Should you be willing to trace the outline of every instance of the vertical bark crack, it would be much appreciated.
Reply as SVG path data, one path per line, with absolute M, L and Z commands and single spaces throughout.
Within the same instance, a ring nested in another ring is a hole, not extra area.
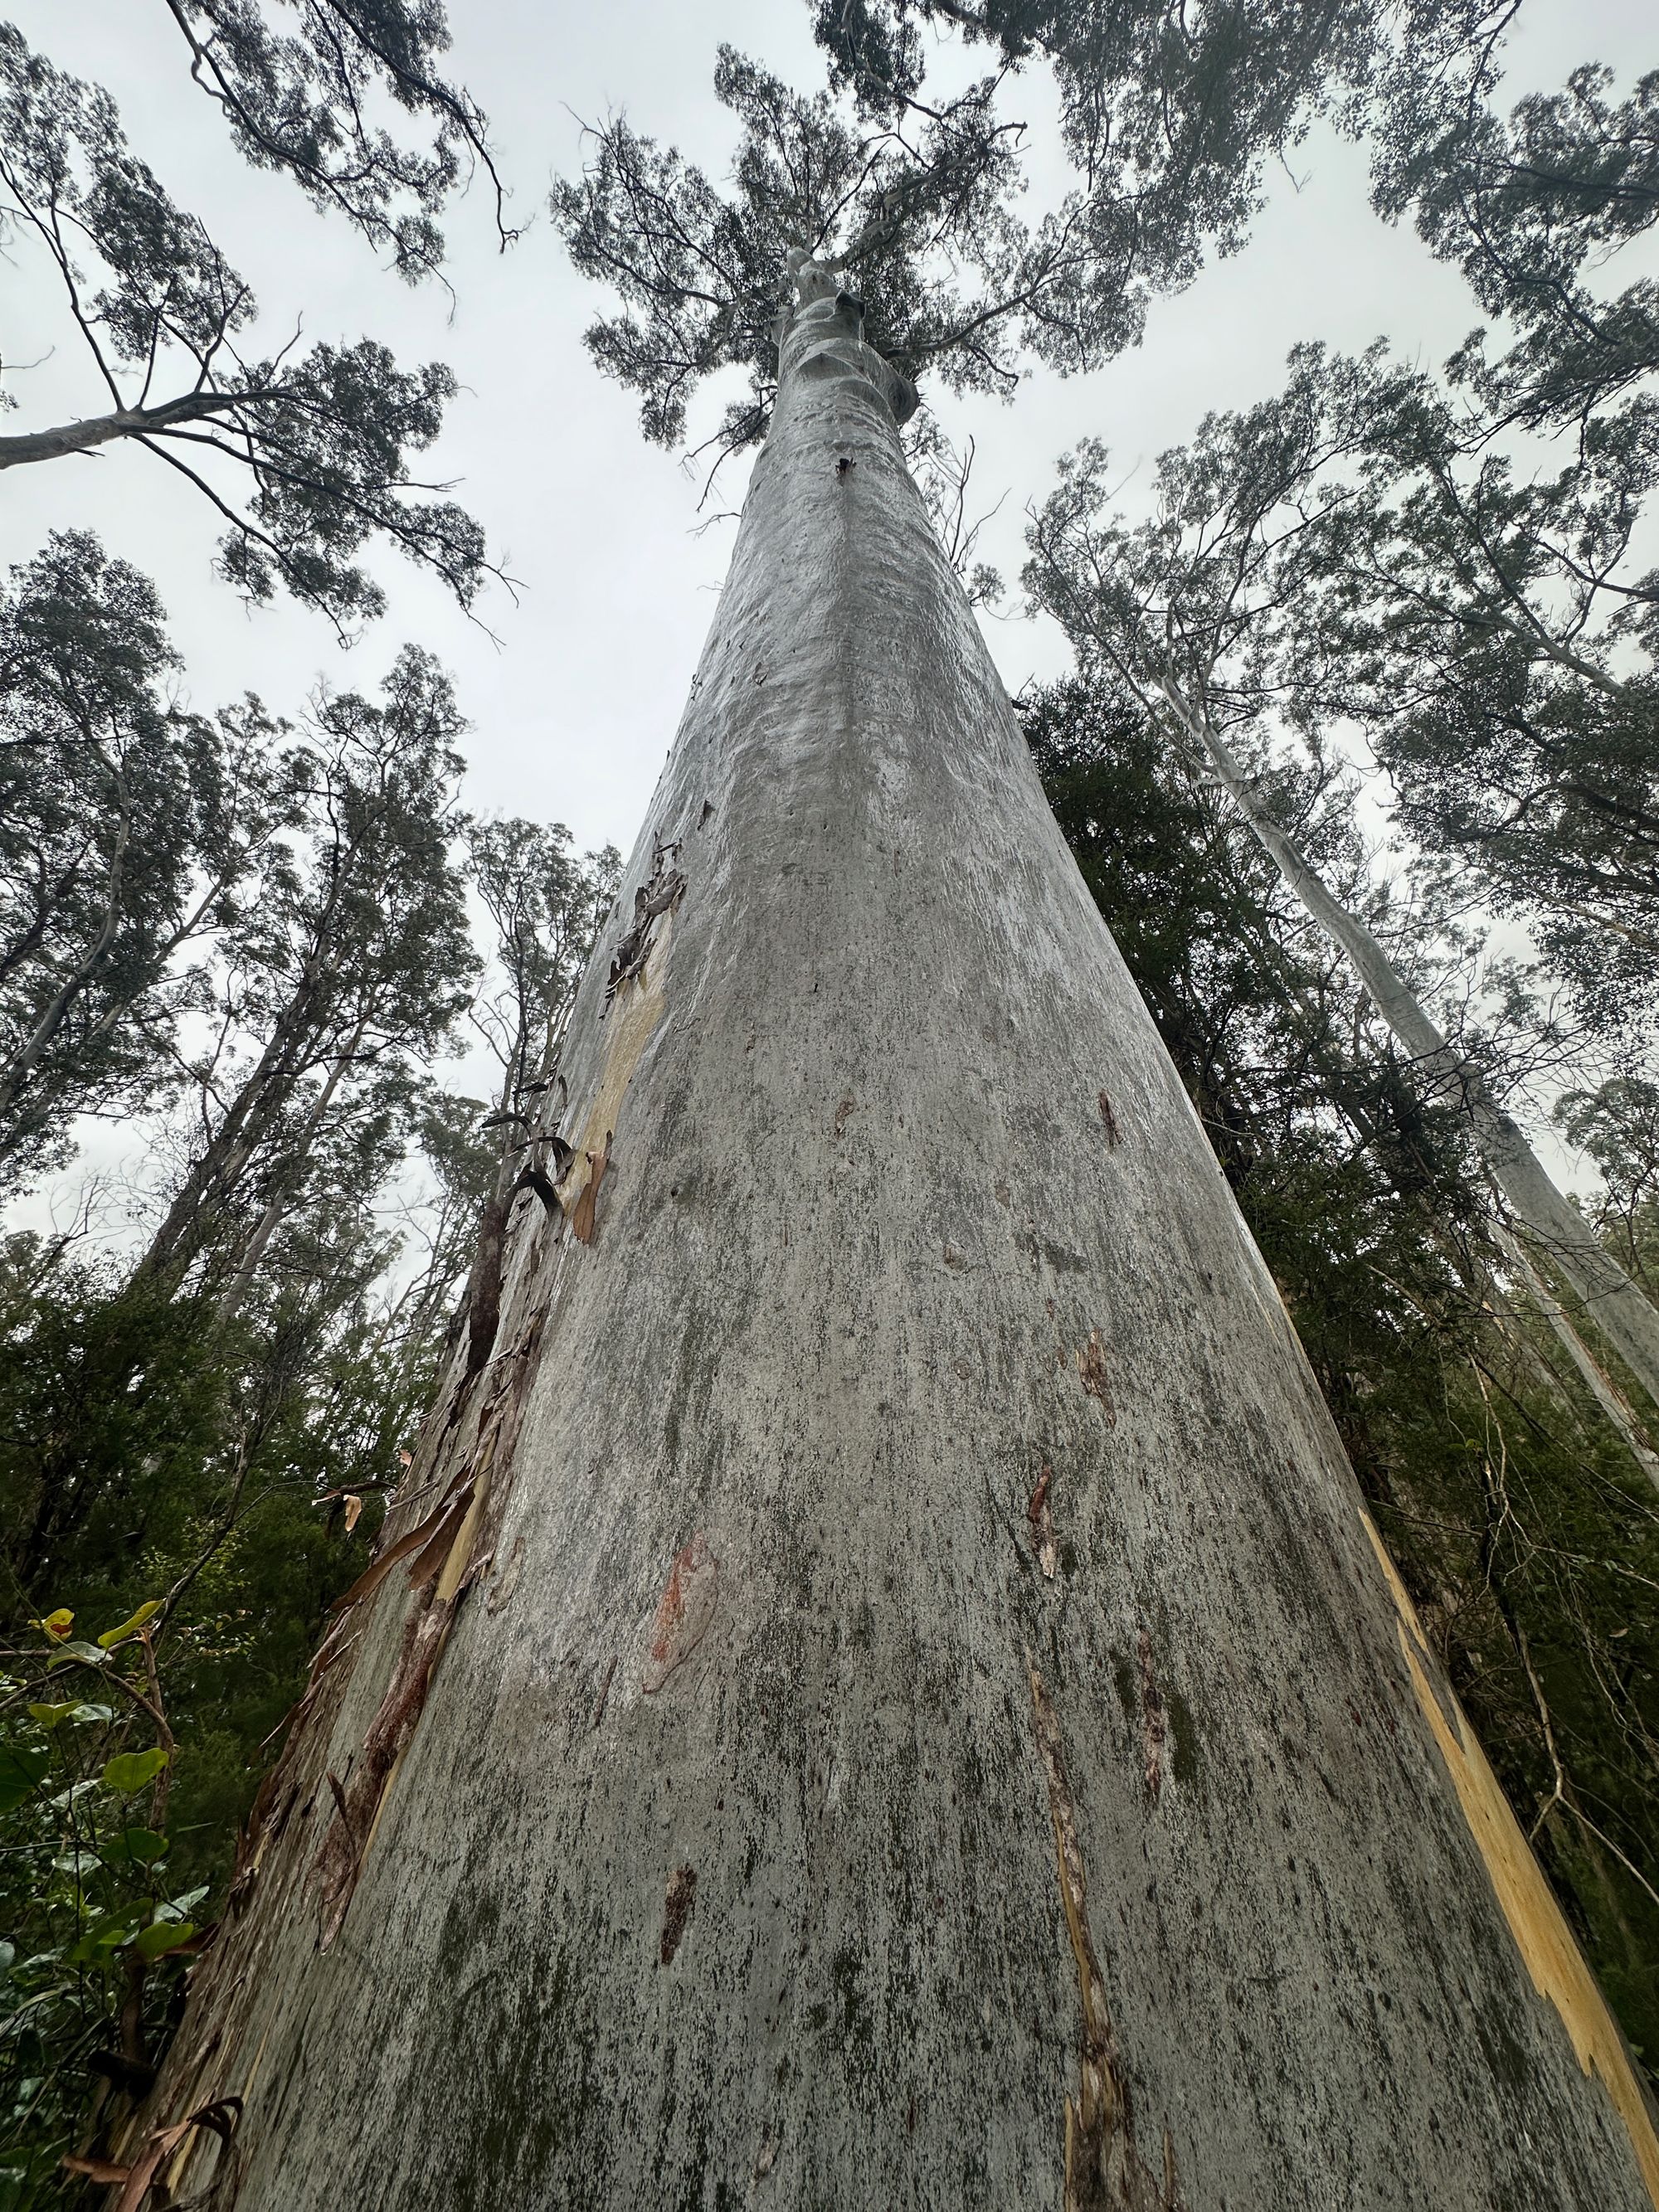
M 1164 2130 L 1159 2172 L 1155 2172 L 1139 2151 L 1130 2094 L 1109 2008 L 1106 1989 L 1088 1923 L 1086 1880 L 1074 1802 L 1067 1778 L 1055 1711 L 1028 1650 L 1026 1656 L 1036 1742 L 1046 1780 L 1063 1909 L 1078 1972 L 1081 2015 L 1079 2094 L 1064 2101 L 1064 2212 L 1183 2212 L 1170 2131 Z

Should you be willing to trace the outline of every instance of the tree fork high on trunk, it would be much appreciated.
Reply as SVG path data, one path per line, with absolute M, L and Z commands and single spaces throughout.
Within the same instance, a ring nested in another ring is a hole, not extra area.
M 646 2205 L 1328 2212 L 1334 2205 L 1637 2212 L 1659 2199 L 1659 2148 L 1629 2057 L 1372 1534 L 1328 1413 L 1182 1087 L 1048 811 L 1000 682 L 903 464 L 895 424 L 913 395 L 861 338 L 859 306 L 810 263 L 782 332 L 780 392 L 714 629 L 614 918 L 583 983 L 562 1056 L 571 1160 L 552 1210 L 526 1195 L 507 1223 L 498 1328 L 474 1374 L 460 1344 L 375 1565 L 336 1615 L 155 2098 L 125 2146 L 240 2100 L 232 2154 L 198 2126 L 169 2153 L 181 2192 L 234 2158 L 238 2212 L 633 2212 Z

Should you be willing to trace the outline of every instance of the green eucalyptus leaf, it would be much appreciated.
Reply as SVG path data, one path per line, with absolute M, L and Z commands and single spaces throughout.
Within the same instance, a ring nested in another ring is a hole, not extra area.
M 52 1809 L 58 1811 L 64 1810 L 77 1803 L 85 1796 L 96 1791 L 100 1785 L 95 1781 L 87 1778 L 71 1784 L 68 1789 L 55 1795 L 48 1801 Z
M 104 1961 L 118 1948 L 133 1940 L 135 1933 L 149 1911 L 149 1900 L 143 1900 L 98 1916 L 91 1922 L 65 1954 L 70 1964 L 98 1964 Z
M 55 1704 L 31 1704 L 27 1710 L 42 1728 L 50 1730 L 66 1719 L 76 1725 L 108 1723 L 114 1718 L 113 1709 L 108 1705 L 72 1699 Z

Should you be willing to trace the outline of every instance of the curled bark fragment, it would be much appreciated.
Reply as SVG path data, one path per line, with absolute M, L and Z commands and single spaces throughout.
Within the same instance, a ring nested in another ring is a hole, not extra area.
M 607 1131 L 599 1152 L 586 1153 L 590 1172 L 569 1217 L 573 1237 L 586 1245 L 592 1245 L 595 1240 L 596 1230 L 595 1213 L 599 1188 L 609 1166 L 613 1133 Z
M 99 2158 L 69 2156 L 62 2161 L 64 2167 L 100 2184 L 124 2185 L 113 2212 L 137 2212 L 159 2185 L 158 2178 L 163 2163 L 193 2130 L 201 2130 L 217 2136 L 232 2162 L 237 2158 L 233 2138 L 241 2114 L 243 2100 L 239 2095 L 215 2100 L 194 2111 L 183 2120 L 153 2132 L 137 2161 L 128 2167 Z M 171 2193 L 162 2187 L 163 2202 L 173 2203 Z
M 652 875 L 647 883 L 636 888 L 632 925 L 616 950 L 606 986 L 605 1003 L 608 1007 L 623 982 L 635 979 L 642 973 L 651 946 L 651 924 L 659 916 L 673 910 L 686 890 L 686 878 L 672 864 L 680 850 L 678 842 L 665 843 L 659 838 L 654 843 Z

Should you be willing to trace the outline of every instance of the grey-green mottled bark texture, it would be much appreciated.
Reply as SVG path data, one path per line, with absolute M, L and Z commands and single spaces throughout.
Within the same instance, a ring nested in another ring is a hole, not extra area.
M 526 1190 L 508 1225 L 497 1334 L 456 1358 L 371 1589 L 346 1607 L 251 1834 L 235 1896 L 133 2152 L 216 2098 L 244 2100 L 234 2159 L 198 2127 L 166 2150 L 182 2191 L 216 2181 L 240 2212 L 637 2212 L 637 2208 L 984 2208 L 1636 2212 L 1656 2170 L 1649 2118 L 1619 2041 L 1368 1534 L 1357 1489 L 1271 1281 L 1045 803 L 994 671 L 904 468 L 893 422 L 908 390 L 860 345 L 856 310 L 810 266 L 720 611 L 612 924 L 583 987 L 548 1119 L 574 1152 L 556 1196 Z

